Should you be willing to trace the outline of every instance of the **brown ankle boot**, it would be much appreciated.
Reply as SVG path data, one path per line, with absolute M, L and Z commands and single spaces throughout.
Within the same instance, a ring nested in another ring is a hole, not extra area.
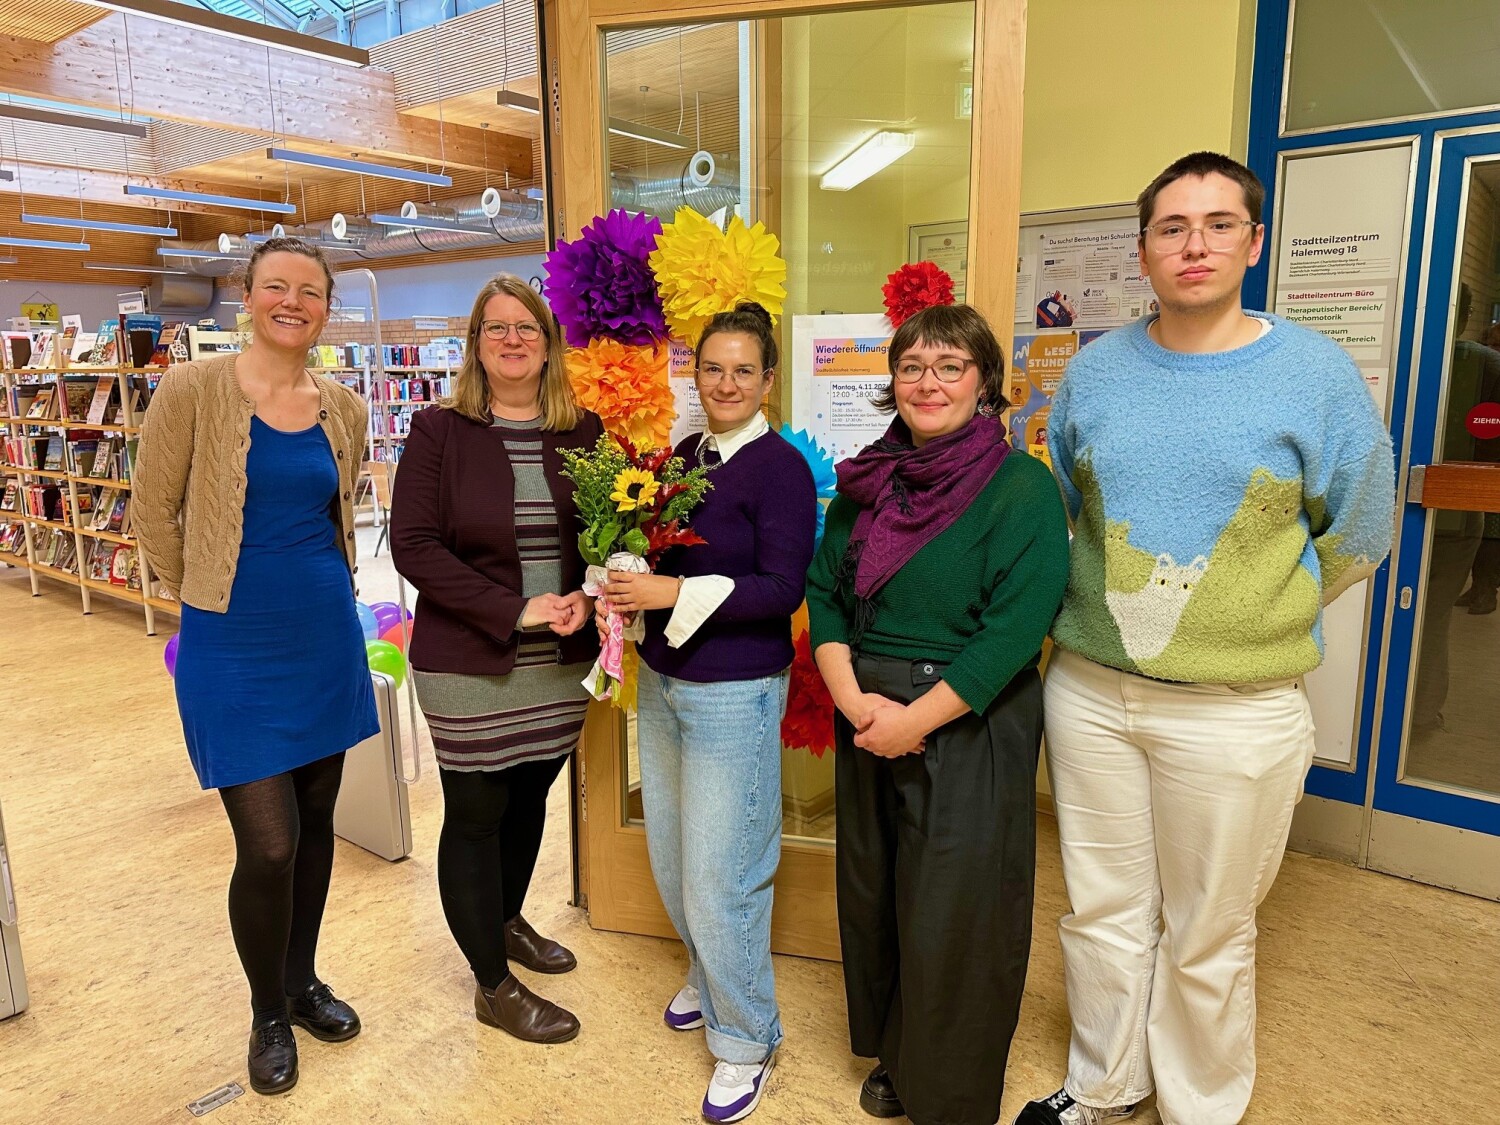
M 520 964 L 527 969 L 544 974 L 561 974 L 572 970 L 577 964 L 575 956 L 567 949 L 557 942 L 540 935 L 520 914 L 504 925 L 504 939 L 507 958 Z
M 493 992 L 476 985 L 475 1002 L 476 1017 L 483 1023 L 499 1028 L 524 1041 L 542 1043 L 561 1043 L 574 1039 L 581 1029 L 577 1018 L 559 1006 L 533 993 L 510 973 Z

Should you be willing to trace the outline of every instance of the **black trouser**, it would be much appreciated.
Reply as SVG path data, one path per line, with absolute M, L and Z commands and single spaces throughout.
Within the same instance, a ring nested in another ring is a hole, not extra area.
M 439 770 L 446 806 L 439 842 L 437 870 L 440 896 L 447 921 L 479 984 L 493 990 L 509 973 L 504 944 L 503 925 L 520 914 L 538 856 L 545 822 L 547 794 L 568 756 L 523 763 L 492 771 Z
M 983 715 L 969 713 L 928 735 L 925 752 L 886 760 L 854 746 L 851 724 L 837 716 L 837 899 L 853 1053 L 882 1061 L 911 1120 L 918 1125 L 993 1125 L 999 1113 L 1008 1053 L 1023 993 L 1030 949 L 1035 851 L 1035 775 L 1042 731 L 1042 698 L 1039 674 L 1033 668 L 1018 674 Z M 924 694 L 941 676 L 942 664 L 859 655 L 854 665 L 861 688 L 906 704 Z
M 235 945 L 251 988 L 252 1010 L 257 1022 L 286 1017 L 286 998 L 316 985 L 315 958 L 321 922 L 329 888 L 334 851 L 333 817 L 346 754 L 340 752 L 278 775 L 218 790 L 236 841 L 236 862 L 229 889 L 229 914 Z

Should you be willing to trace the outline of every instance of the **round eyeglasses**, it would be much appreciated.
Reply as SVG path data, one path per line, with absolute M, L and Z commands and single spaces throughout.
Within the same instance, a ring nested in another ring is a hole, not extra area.
M 496 320 L 481 323 L 481 329 L 486 338 L 496 341 L 505 339 L 513 328 L 521 341 L 534 342 L 542 336 L 541 326 L 533 321 L 518 322 L 513 324 Z
M 919 382 L 930 369 L 939 381 L 945 383 L 954 383 L 961 379 L 969 367 L 975 363 L 973 359 L 965 360 L 947 358 L 932 364 L 922 364 L 912 360 L 899 361 L 894 372 L 897 381 L 910 384 Z

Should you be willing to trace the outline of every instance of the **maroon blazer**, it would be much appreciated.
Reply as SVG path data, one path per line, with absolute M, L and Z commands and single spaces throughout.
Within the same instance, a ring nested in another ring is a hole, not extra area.
M 395 478 L 390 525 L 391 552 L 396 570 L 419 591 L 410 654 L 411 666 L 417 670 L 500 676 L 512 671 L 520 636 L 517 625 L 525 604 L 514 523 L 514 477 L 503 443 L 505 430 L 480 424 L 450 409 L 431 407 L 415 413 Z M 571 432 L 543 433 L 543 463 L 558 518 L 564 594 L 581 588 L 586 567 L 575 546 L 581 526 L 573 498 L 574 484 L 562 476 L 562 448 L 592 449 L 604 429 L 598 416 L 585 411 Z M 598 635 L 591 622 L 574 635 L 560 639 L 560 664 L 592 661 L 598 652 Z

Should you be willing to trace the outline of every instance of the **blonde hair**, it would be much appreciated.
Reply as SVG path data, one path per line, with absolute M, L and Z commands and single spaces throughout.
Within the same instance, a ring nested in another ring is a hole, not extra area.
M 581 413 L 567 375 L 565 347 L 560 327 L 542 297 L 524 280 L 514 275 L 502 273 L 490 279 L 479 291 L 470 314 L 464 359 L 452 394 L 439 400 L 440 407 L 454 410 L 464 416 L 487 425 L 491 422 L 488 381 L 479 353 L 479 343 L 486 303 L 498 294 L 508 296 L 523 304 L 541 327 L 547 344 L 538 396 L 542 417 L 542 429 L 551 432 L 568 432 L 578 424 Z

